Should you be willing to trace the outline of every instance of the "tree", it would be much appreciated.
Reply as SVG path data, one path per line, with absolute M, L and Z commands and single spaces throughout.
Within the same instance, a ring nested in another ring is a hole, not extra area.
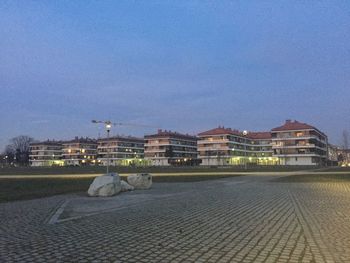
M 348 150 L 349 148 L 349 134 L 347 130 L 344 130 L 342 135 L 343 143 L 343 148 L 344 150 Z
M 13 146 L 7 145 L 9 146 L 6 146 L 4 153 L 5 159 L 5 163 L 6 165 L 10 165 L 10 166 L 14 164 L 15 156 L 15 152 L 12 147 Z
M 24 166 L 29 164 L 30 144 L 30 143 L 34 142 L 34 139 L 30 137 L 25 135 L 21 135 L 13 138 L 10 140 L 10 144 L 6 147 L 5 153 L 9 156 L 14 157 L 14 162 L 19 165 Z

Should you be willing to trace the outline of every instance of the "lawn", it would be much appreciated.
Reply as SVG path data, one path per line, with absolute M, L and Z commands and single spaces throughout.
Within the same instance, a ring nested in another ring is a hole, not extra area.
M 25 200 L 46 197 L 60 194 L 75 193 L 85 193 L 93 180 L 93 178 L 80 177 L 64 178 L 23 178 L 19 179 L 15 178 L 6 179 L 0 177 L 0 202 L 5 202 L 19 200 Z M 203 174 L 199 175 L 190 175 L 168 176 L 153 176 L 153 182 L 191 182 L 224 178 L 229 177 L 240 176 L 236 174 L 214 175 Z
M 254 172 L 263 171 L 267 172 L 278 171 L 292 171 L 314 169 L 316 168 L 313 166 L 251 166 L 246 170 L 241 166 L 217 167 L 200 167 L 202 166 L 194 167 L 117 167 L 113 166 L 109 168 L 111 172 L 126 173 L 164 173 L 171 172 L 169 173 L 180 172 L 218 172 L 216 171 L 225 172 L 238 172 L 245 171 Z M 84 167 L 20 167 L 0 168 L 0 175 L 38 175 L 63 174 L 102 174 L 106 172 L 106 168 L 101 166 L 88 166 Z
M 34 168 L 28 167 L 26 168 L 0 168 L 0 202 L 23 200 L 46 197 L 60 194 L 73 193 L 84 193 L 85 194 L 94 177 L 79 177 L 69 176 L 69 174 L 73 175 L 84 174 L 103 174 L 106 167 L 66 167 L 44 168 Z M 135 173 L 139 172 L 160 173 L 179 173 L 179 175 L 171 175 L 153 176 L 153 182 L 191 182 L 217 179 L 236 176 L 240 176 L 245 174 L 237 174 L 237 172 L 246 171 L 241 167 L 226 167 L 222 168 L 196 167 L 151 167 L 141 168 L 119 167 L 111 167 L 111 171 L 121 173 Z M 319 171 L 327 171 L 327 174 L 301 174 L 284 177 L 274 180 L 276 182 L 295 183 L 300 182 L 304 183 L 311 182 L 350 181 L 350 168 L 326 168 Z M 287 167 L 277 166 L 275 167 L 256 167 L 248 169 L 249 172 L 269 172 L 305 170 L 315 167 Z M 39 178 L 1 178 L 1 175 L 64 175 L 68 176 L 64 178 L 51 178 L 47 177 Z M 332 174 L 332 171 L 337 172 L 341 171 L 345 172 L 349 171 L 349 174 Z M 185 173 L 200 173 L 195 175 Z M 225 172 L 224 175 L 219 173 Z

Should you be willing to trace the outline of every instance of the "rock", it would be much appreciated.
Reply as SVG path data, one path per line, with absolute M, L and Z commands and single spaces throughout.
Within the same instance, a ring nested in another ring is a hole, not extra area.
M 121 183 L 121 191 L 124 192 L 129 191 L 133 191 L 134 189 L 134 187 L 126 182 L 127 181 L 122 180 Z
M 118 194 L 121 190 L 121 183 L 119 175 L 114 173 L 110 173 L 108 174 L 96 177 L 93 182 L 90 186 L 88 190 L 88 195 L 91 196 L 105 196 L 103 197 L 112 196 Z
M 152 175 L 147 173 L 143 173 L 141 174 L 129 175 L 127 178 L 128 183 L 136 189 L 148 189 L 151 187 L 152 183 Z

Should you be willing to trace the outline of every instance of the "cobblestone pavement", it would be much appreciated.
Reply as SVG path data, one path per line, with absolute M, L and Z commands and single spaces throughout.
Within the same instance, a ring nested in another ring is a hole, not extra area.
M 276 176 L 246 176 L 219 180 L 191 183 L 157 183 L 151 190 L 126 193 L 113 198 L 121 205 L 98 210 L 76 217 L 71 215 L 69 207 L 59 215 L 64 219 L 54 224 L 49 223 L 62 205 L 68 201 L 81 200 L 85 197 L 74 195 L 64 195 L 41 199 L 0 204 L 0 262 L 350 262 L 350 182 L 340 181 L 299 183 L 279 182 L 275 180 Z M 91 199 L 92 207 L 99 207 L 95 199 Z M 97 201 L 103 203 L 103 199 Z

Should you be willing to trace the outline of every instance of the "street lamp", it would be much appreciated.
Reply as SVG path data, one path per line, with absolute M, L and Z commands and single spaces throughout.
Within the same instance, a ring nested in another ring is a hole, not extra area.
M 112 122 L 110 121 L 100 121 L 92 120 L 92 123 L 101 123 L 105 124 L 105 126 L 107 134 L 107 142 L 109 141 L 110 133 L 112 126 Z M 110 157 L 110 149 L 108 146 L 107 151 L 107 158 L 106 173 L 109 174 Z
M 107 150 L 107 165 L 106 170 L 107 174 L 109 173 L 110 157 L 110 147 L 108 147 Z M 106 126 L 104 127 L 106 127 L 107 135 L 107 141 L 109 141 L 110 133 L 111 128 L 112 126 L 110 122 L 106 122 Z
M 248 134 L 248 132 L 249 131 L 245 130 L 243 132 L 244 139 L 245 137 L 244 145 L 245 149 L 244 147 L 245 151 L 245 159 L 244 157 L 245 170 L 247 170 L 247 144 L 246 146 L 247 142 L 246 138 Z

